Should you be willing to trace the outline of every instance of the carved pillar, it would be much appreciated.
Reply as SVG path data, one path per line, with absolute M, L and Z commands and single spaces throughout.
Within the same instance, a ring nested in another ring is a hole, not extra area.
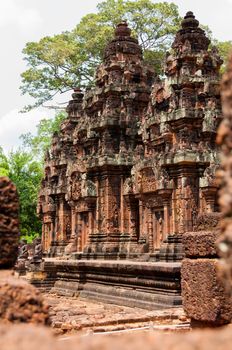
M 74 207 L 72 207 L 71 212 L 71 238 L 77 237 L 76 236 L 76 212 Z
M 153 236 L 153 217 L 152 208 L 149 208 L 148 211 L 148 238 L 149 248 L 149 252 L 153 252 L 154 241 Z
M 81 234 L 82 230 L 81 219 L 81 214 L 79 213 L 77 213 L 77 248 L 78 252 L 82 251 L 82 239 Z
M 120 188 L 121 186 L 120 199 L 120 231 L 121 233 L 125 232 L 124 217 L 124 201 L 123 192 L 124 180 L 122 175 L 121 177 L 121 181 Z
M 106 209 L 105 214 L 102 215 L 104 215 L 105 223 L 107 223 L 108 224 L 104 225 L 104 229 L 109 233 L 110 227 L 109 222 L 111 225 L 111 219 L 112 211 L 111 213 L 112 208 L 110 206 L 111 202 L 110 195 L 109 191 L 110 192 L 109 186 L 110 186 L 109 182 L 109 178 L 107 177 L 108 178 L 104 179 L 105 189 L 104 193 L 105 199 L 104 198 Z M 102 208 L 103 213 L 104 212 L 104 208 Z
M 99 179 L 97 179 L 96 184 L 97 197 L 96 206 L 96 232 L 99 232 L 100 228 L 100 224 L 99 226 L 100 220 L 100 212 L 99 214 L 100 200 L 101 200 L 100 197 L 99 183 Z
M 94 228 L 94 215 L 93 210 L 90 210 L 88 216 L 89 214 L 89 234 L 93 234 Z
M 51 242 L 55 241 L 55 217 L 53 212 L 53 215 L 51 217 L 51 240 L 50 244 L 51 246 Z
M 169 213 L 170 211 L 169 203 L 166 199 L 164 202 L 164 217 L 163 234 L 163 240 L 165 240 L 166 239 L 170 232 L 170 217 Z
M 44 252 L 46 249 L 46 236 L 45 232 L 46 228 L 46 225 L 43 221 L 42 230 L 42 244 Z
M 145 232 L 144 223 L 144 210 L 143 203 L 140 199 L 139 202 L 139 232 L 140 238 L 144 237 Z
M 203 196 L 204 195 L 206 206 L 204 209 L 206 212 L 211 213 L 215 211 L 215 206 L 216 198 L 217 188 L 215 187 L 208 187 L 204 189 L 202 189 Z
M 66 238 L 65 235 L 64 216 L 64 203 L 62 199 L 61 198 L 59 205 L 59 221 L 60 239 L 61 241 L 65 241 Z

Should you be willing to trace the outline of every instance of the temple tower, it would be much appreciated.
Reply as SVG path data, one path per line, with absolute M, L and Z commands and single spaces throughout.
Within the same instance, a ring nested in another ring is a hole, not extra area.
M 78 175 L 82 180 L 81 188 L 93 193 L 91 198 L 83 198 L 83 192 L 75 203 L 75 209 L 79 229 L 78 234 L 79 238 L 78 251 L 105 253 L 115 253 L 127 251 L 125 245 L 135 239 L 140 227 L 130 230 L 130 209 L 123 196 L 124 183 L 129 176 L 134 160 L 134 153 L 139 144 L 142 145 L 141 136 L 138 135 L 138 123 L 148 104 L 154 72 L 143 63 L 142 51 L 136 39 L 131 36 L 131 32 L 126 23 L 122 22 L 116 27 L 114 39 L 106 46 L 103 63 L 97 69 L 95 79 L 96 87 L 86 92 L 83 105 L 84 109 L 82 120 L 76 127 L 74 134 L 74 142 L 76 149 L 82 149 L 80 153 L 85 164 L 85 175 Z
M 217 184 L 215 180 L 215 172 L 219 165 L 218 151 L 215 141 L 217 127 L 221 119 L 221 111 L 219 85 L 219 71 L 222 63 L 216 48 L 208 49 L 210 42 L 192 12 L 188 12 L 182 21 L 181 28 L 177 33 L 171 51 L 166 56 L 164 69 L 166 77 L 163 81 L 159 81 L 154 84 L 147 113 L 141 124 L 140 131 L 142 135 L 145 148 L 144 160 L 135 166 L 134 171 L 135 194 L 140 200 L 142 227 L 149 241 L 149 252 L 159 252 L 162 247 L 162 242 L 178 240 L 182 233 L 193 230 L 198 215 L 208 212 L 217 211 Z
M 68 189 L 67 177 L 66 175 L 69 168 L 69 164 L 73 162 L 76 158 L 75 149 L 73 143 L 73 134 L 75 127 L 79 120 L 82 107 L 83 93 L 78 89 L 75 90 L 72 96 L 73 98 L 67 107 L 68 118 L 62 122 L 59 133 L 54 133 L 49 151 L 46 153 L 45 160 L 45 173 L 41 185 L 37 210 L 38 214 L 43 219 L 42 236 L 43 248 L 45 252 L 55 255 L 63 252 L 65 247 L 70 240 L 72 235 L 71 216 L 71 207 L 66 199 Z
M 76 89 L 67 108 L 68 118 L 62 123 L 60 133 L 54 135 L 51 148 L 46 157 L 45 174 L 42 184 L 38 209 L 43 221 L 43 248 L 53 254 L 66 253 L 77 253 L 76 257 L 89 256 L 116 258 L 130 258 L 146 253 L 152 259 L 182 259 L 178 250 L 183 232 L 194 230 L 198 216 L 217 211 L 217 184 L 215 180 L 215 172 L 219 164 L 217 147 L 215 143 L 216 130 L 221 118 L 221 112 L 219 88 L 219 71 L 222 62 L 215 47 L 209 50 L 210 42 L 192 12 L 188 12 L 182 22 L 181 29 L 177 32 L 171 51 L 167 53 L 164 65 L 165 79 L 154 81 L 154 71 L 144 63 L 141 48 L 124 21 L 116 27 L 114 37 L 106 47 L 103 62 L 97 69 L 95 77 L 95 86 L 84 93 Z

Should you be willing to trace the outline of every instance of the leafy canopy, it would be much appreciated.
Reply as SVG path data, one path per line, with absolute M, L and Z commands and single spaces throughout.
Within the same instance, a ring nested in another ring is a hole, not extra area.
M 0 176 L 7 176 L 13 181 L 17 188 L 19 194 L 20 206 L 20 231 L 21 235 L 34 235 L 40 233 L 41 229 L 41 224 L 36 216 L 37 196 L 42 176 L 42 164 L 34 160 L 32 155 L 20 149 L 13 151 L 7 156 L 3 153 L 2 147 L 0 150 Z
M 61 123 L 67 116 L 67 115 L 64 111 L 60 111 L 60 112 L 56 114 L 54 118 L 46 119 L 42 119 L 37 126 L 37 132 L 35 136 L 31 133 L 27 133 L 20 136 L 21 140 L 23 141 L 23 145 L 26 150 L 32 154 L 35 159 L 43 163 L 44 156 L 46 152 L 51 144 L 52 135 L 56 132 L 59 132 Z
M 106 0 L 97 5 L 97 13 L 89 14 L 83 17 L 79 24 L 72 31 L 49 37 L 44 37 L 38 42 L 29 42 L 23 50 L 24 58 L 28 65 L 28 69 L 22 73 L 22 81 L 21 90 L 23 94 L 28 94 L 36 100 L 34 106 L 26 106 L 25 111 L 37 106 L 42 105 L 58 94 L 66 92 L 74 87 L 86 87 L 92 84 L 95 69 L 102 59 L 104 49 L 107 43 L 113 36 L 114 27 L 122 20 L 126 20 L 133 31 L 133 35 L 138 37 L 139 42 L 144 50 L 144 56 L 146 61 L 154 66 L 158 74 L 161 70 L 162 62 L 165 53 L 170 45 L 174 35 L 180 24 L 180 18 L 177 6 L 173 3 L 170 4 L 165 2 L 155 3 L 150 0 Z

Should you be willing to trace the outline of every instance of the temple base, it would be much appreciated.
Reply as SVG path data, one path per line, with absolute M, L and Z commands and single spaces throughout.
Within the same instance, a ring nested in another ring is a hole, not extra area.
M 128 261 L 122 260 L 118 261 L 100 260 L 59 260 L 50 258 L 45 260 L 43 264 L 43 278 L 39 281 L 34 278 L 29 282 L 44 290 L 49 290 L 59 295 L 64 295 L 72 297 L 79 296 L 99 301 L 116 304 L 153 310 L 158 309 L 174 307 L 179 307 L 181 304 L 180 269 L 181 264 L 178 262 L 169 263 L 165 262 L 148 262 Z M 51 288 L 51 282 L 53 282 L 53 287 Z

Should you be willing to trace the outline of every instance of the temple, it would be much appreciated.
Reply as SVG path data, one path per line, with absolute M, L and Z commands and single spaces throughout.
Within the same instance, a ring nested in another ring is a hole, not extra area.
M 68 117 L 62 124 L 59 134 L 54 134 L 51 147 L 46 155 L 45 172 L 39 196 L 38 211 L 43 223 L 42 240 L 44 255 L 48 257 L 68 256 L 72 259 L 140 260 L 155 262 L 173 262 L 182 260 L 181 237 L 186 232 L 193 231 L 197 228 L 199 218 L 205 215 L 209 218 L 218 211 L 217 194 L 218 186 L 215 175 L 219 163 L 218 148 L 215 142 L 217 128 L 222 117 L 219 86 L 219 72 L 222 62 L 215 47 L 209 50 L 210 41 L 206 36 L 192 12 L 188 12 L 184 18 L 170 50 L 166 55 L 164 66 L 165 77 L 162 79 L 156 76 L 152 68 L 145 64 L 141 48 L 125 22 L 120 23 L 115 30 L 115 36 L 105 49 L 103 63 L 98 67 L 95 77 L 95 86 L 84 93 L 79 89 L 75 89 L 67 108 Z M 178 279 L 174 272 L 173 282 Z

